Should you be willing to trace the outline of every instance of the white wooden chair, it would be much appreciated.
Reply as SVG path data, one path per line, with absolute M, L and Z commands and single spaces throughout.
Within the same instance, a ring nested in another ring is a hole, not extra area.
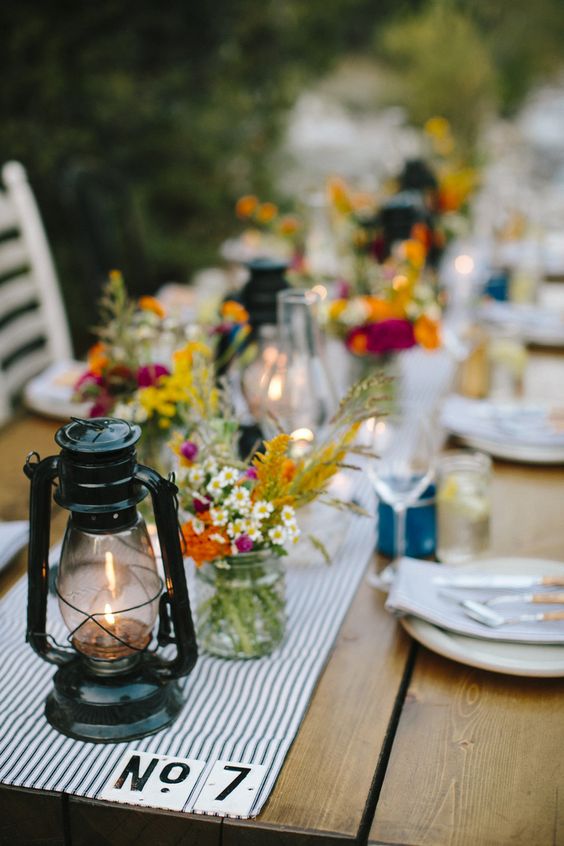
M 2 167 L 3 191 L 0 187 L 0 424 L 11 417 L 13 403 L 28 380 L 53 362 L 72 358 L 72 348 L 65 310 L 51 253 L 37 205 L 23 165 L 12 160 Z

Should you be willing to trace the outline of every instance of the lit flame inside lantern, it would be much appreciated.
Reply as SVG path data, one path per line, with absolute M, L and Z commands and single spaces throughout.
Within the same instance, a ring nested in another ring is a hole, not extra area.
M 457 272 L 463 275 L 469 275 L 474 269 L 475 264 L 473 259 L 471 256 L 463 254 L 456 257 L 454 264 L 455 268 Z
M 104 609 L 104 616 L 105 622 L 109 625 L 115 625 L 115 617 L 113 613 L 111 613 L 112 609 L 109 603 L 106 603 Z
M 115 597 L 116 587 L 116 580 L 114 562 L 113 556 L 112 552 L 108 551 L 105 554 L 105 574 L 108 582 L 108 586 L 111 593 L 113 597 Z
M 280 374 L 275 374 L 272 378 L 269 384 L 268 389 L 268 399 L 271 401 L 279 401 L 282 396 L 282 378 Z

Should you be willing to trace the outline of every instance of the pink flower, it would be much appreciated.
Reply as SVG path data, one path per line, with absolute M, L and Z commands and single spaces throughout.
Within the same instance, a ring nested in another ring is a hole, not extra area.
M 249 467 L 245 473 L 246 474 L 244 474 L 247 479 L 255 480 L 259 477 L 258 476 L 256 469 L 253 467 Z
M 90 385 L 95 385 L 99 386 L 103 384 L 103 377 L 90 371 L 87 371 L 80 376 L 75 385 L 75 390 Z
M 336 299 L 348 299 L 351 294 L 351 287 L 349 283 L 342 279 L 337 281 L 336 290 Z
M 246 534 L 242 534 L 235 539 L 235 544 L 239 552 L 243 553 L 250 552 L 253 548 L 253 542 L 250 537 Z
M 205 498 L 193 497 L 193 507 L 196 514 L 203 513 L 209 510 L 210 504 L 210 500 Z
M 164 375 L 169 375 L 170 372 L 166 366 L 156 363 L 148 365 L 143 365 L 138 368 L 137 375 L 137 382 L 139 387 L 142 388 L 150 387 L 156 384 L 159 378 Z
M 188 441 L 184 441 L 180 447 L 180 452 L 183 457 L 189 461 L 193 461 L 196 457 L 199 451 L 198 445 L 191 441 L 187 440 Z
M 401 319 L 390 319 L 370 324 L 366 327 L 367 347 L 368 353 L 377 354 L 413 347 L 416 343 L 413 327 L 409 321 Z

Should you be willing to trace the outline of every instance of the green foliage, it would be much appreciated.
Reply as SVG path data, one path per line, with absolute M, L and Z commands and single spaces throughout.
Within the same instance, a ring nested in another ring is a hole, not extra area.
M 124 177 L 132 192 L 134 210 L 150 268 L 149 281 L 138 282 L 124 266 L 131 290 L 138 294 L 168 279 L 186 280 L 193 269 L 217 260 L 217 245 L 233 228 L 233 205 L 237 196 L 250 191 L 270 196 L 269 156 L 280 133 L 286 111 L 309 78 L 324 73 L 337 57 L 360 43 L 374 22 L 393 10 L 393 0 L 382 0 L 377 15 L 370 0 L 263 0 L 216 0 L 212 4 L 170 0 L 163 5 L 150 0 L 98 0 L 86 4 L 65 0 L 15 3 L 0 6 L 2 88 L 0 92 L 0 150 L 3 160 L 16 157 L 27 167 L 54 247 L 67 302 L 79 323 L 91 307 L 92 293 L 81 291 L 78 249 L 69 239 L 69 221 L 61 202 L 61 183 L 73 163 L 102 163 Z M 107 220 L 106 228 L 119 228 L 120 221 Z
M 469 17 L 456 9 L 450 0 L 433 0 L 419 12 L 393 22 L 378 36 L 378 45 L 382 54 L 396 74 L 395 94 L 405 105 L 413 122 L 421 127 L 430 116 L 439 115 L 448 119 L 460 144 L 469 151 L 474 145 L 483 119 L 493 108 L 496 96 L 497 81 L 494 66 L 479 30 Z

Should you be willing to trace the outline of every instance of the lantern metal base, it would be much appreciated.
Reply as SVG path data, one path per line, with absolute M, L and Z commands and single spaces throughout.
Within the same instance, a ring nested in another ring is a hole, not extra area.
M 99 743 L 115 743 L 137 739 L 157 732 L 169 725 L 175 720 L 183 704 L 182 694 L 176 681 L 163 682 L 158 679 L 152 668 L 154 660 L 145 660 L 148 656 L 143 656 L 129 672 L 120 676 L 97 674 L 92 671 L 87 662 L 80 658 L 60 667 L 54 677 L 54 689 L 46 699 L 45 714 L 49 723 L 60 732 L 75 739 Z

